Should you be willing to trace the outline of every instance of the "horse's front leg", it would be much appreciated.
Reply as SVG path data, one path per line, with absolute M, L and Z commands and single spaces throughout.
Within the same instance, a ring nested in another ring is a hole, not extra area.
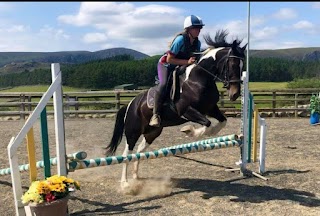
M 126 160 L 123 164 L 123 167 L 121 181 L 121 185 L 122 189 L 126 189 L 124 188 L 128 187 L 127 173 L 127 169 L 129 162 L 127 159 Z M 129 150 L 129 146 L 126 142 L 126 145 L 124 151 L 122 155 L 124 157 L 128 157 L 126 156 L 129 156 L 127 155 L 132 153 L 133 152 Z
M 149 144 L 146 143 L 146 140 L 143 136 L 143 139 L 139 145 L 137 151 L 137 153 L 139 153 L 145 150 L 146 150 L 149 145 Z M 138 160 L 134 162 L 133 173 L 133 179 L 139 179 L 138 172 L 139 164 L 139 160 Z
M 221 131 L 226 125 L 227 123 L 227 119 L 220 110 L 216 103 L 216 105 L 212 108 L 214 109 L 209 110 L 208 115 L 209 116 L 214 118 L 218 120 L 219 121 L 215 126 L 207 128 L 206 133 L 208 135 L 214 135 Z
M 142 141 L 141 142 L 138 147 L 137 152 L 138 153 L 145 151 L 152 143 L 161 133 L 163 129 L 163 127 L 158 127 L 160 128 L 154 128 L 150 130 L 144 134 L 142 135 L 144 136 Z M 138 160 L 134 162 L 133 175 L 133 179 L 139 179 L 138 171 L 139 165 L 139 160 Z
M 190 121 L 203 125 L 204 126 L 197 129 L 193 127 L 195 126 L 189 125 L 187 125 L 182 128 L 181 129 L 180 131 L 185 133 L 188 135 L 186 136 L 194 137 L 198 137 L 204 134 L 206 128 L 211 126 L 211 122 L 207 119 L 205 115 L 204 115 L 194 108 L 190 106 L 189 106 L 183 115 L 183 117 L 184 117 Z
M 216 119 L 220 122 L 218 124 L 213 126 L 210 121 L 206 118 L 206 116 L 202 114 L 198 111 L 192 107 L 188 107 L 187 111 L 185 112 L 183 116 L 187 118 L 189 120 L 193 122 L 198 123 L 205 126 L 198 128 L 194 128 L 194 126 L 190 125 L 185 126 L 180 130 L 185 133 L 189 136 L 198 137 L 204 135 L 214 135 L 218 133 L 222 128 L 226 126 L 227 119 L 225 117 L 221 112 L 218 107 L 219 106 L 215 106 L 213 110 L 208 114 Z

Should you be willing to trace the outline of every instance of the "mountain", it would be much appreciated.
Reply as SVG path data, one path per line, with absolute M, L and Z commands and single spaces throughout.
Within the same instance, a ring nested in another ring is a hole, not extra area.
M 320 61 L 320 47 L 310 47 L 306 48 L 295 48 L 285 49 L 265 50 L 250 50 L 248 54 L 252 57 L 265 58 L 273 57 L 274 58 L 281 58 L 290 60 L 305 61 Z
M 132 56 L 135 60 L 142 59 L 149 57 L 149 56 L 145 54 L 131 49 L 123 48 L 113 48 L 93 52 L 87 51 L 73 51 L 51 52 L 0 52 L 0 74 L 11 73 L 18 73 L 27 70 L 31 71 L 37 68 L 50 68 L 50 63 L 57 62 L 63 64 L 75 64 L 88 62 L 88 61 L 104 59 L 112 57 L 119 55 L 128 55 Z

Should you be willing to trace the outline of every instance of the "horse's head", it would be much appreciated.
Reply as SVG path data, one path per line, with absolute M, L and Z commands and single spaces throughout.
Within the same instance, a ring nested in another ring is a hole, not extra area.
M 227 35 L 226 31 L 218 31 L 215 37 L 215 41 L 213 41 L 209 35 L 203 36 L 209 48 L 203 52 L 203 54 L 199 61 L 198 65 L 205 71 L 210 74 L 216 80 L 223 81 L 224 87 L 228 90 L 228 94 L 231 101 L 235 101 L 240 95 L 241 89 L 241 78 L 245 57 L 245 50 L 247 45 L 241 47 L 239 46 L 242 40 L 234 40 L 233 43 L 226 43 L 225 38 Z M 218 78 L 223 74 L 223 78 Z

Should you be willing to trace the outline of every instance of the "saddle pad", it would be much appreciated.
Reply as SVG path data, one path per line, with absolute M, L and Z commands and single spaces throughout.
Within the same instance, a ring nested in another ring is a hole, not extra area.
M 154 105 L 154 99 L 156 91 L 155 87 L 151 87 L 148 91 L 147 96 L 147 104 L 148 108 L 153 109 Z

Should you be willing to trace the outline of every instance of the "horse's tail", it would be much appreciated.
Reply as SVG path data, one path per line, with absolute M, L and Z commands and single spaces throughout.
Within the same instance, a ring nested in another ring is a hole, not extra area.
M 105 148 L 106 150 L 106 154 L 107 156 L 112 155 L 115 153 L 117 148 L 121 141 L 123 136 L 124 126 L 124 120 L 127 108 L 127 105 L 120 108 L 117 114 L 116 119 L 113 135 L 110 144 Z

